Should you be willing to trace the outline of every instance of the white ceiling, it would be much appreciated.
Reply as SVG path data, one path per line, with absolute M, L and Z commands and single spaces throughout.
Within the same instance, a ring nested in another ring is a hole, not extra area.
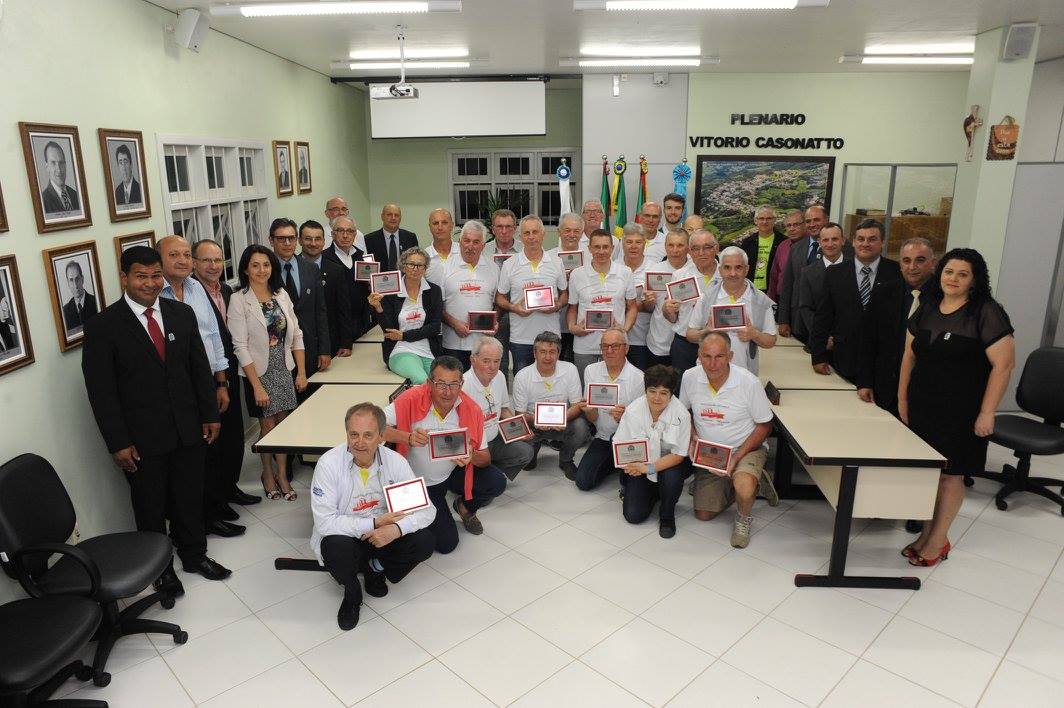
M 394 25 L 405 24 L 408 48 L 468 46 L 473 63 L 470 69 L 424 71 L 421 75 L 502 74 L 575 74 L 593 70 L 559 66 L 560 57 L 577 57 L 581 46 L 591 43 L 621 43 L 657 47 L 672 45 L 699 45 L 704 56 L 720 56 L 720 65 L 707 65 L 693 71 L 724 72 L 774 72 L 897 71 L 899 67 L 875 67 L 836 63 L 841 54 L 861 53 L 867 43 L 938 41 L 974 34 L 1014 22 L 1037 21 L 1043 26 L 1037 56 L 1041 60 L 1064 56 L 1064 0 L 832 0 L 827 8 L 805 8 L 792 11 L 638 12 L 573 12 L 571 0 L 463 0 L 463 12 L 394 16 L 294 17 L 278 18 L 210 17 L 211 27 L 329 76 L 357 76 L 354 72 L 330 69 L 330 62 L 346 59 L 352 49 L 396 49 Z M 209 8 L 209 0 L 147 0 L 173 12 L 188 7 Z M 391 71 L 373 71 L 374 76 L 390 75 Z

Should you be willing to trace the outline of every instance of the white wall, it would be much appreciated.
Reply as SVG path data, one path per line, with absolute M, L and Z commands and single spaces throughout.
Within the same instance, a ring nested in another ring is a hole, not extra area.
M 90 240 L 97 243 L 107 303 L 120 296 L 112 238 L 116 235 L 149 229 L 165 234 L 155 134 L 170 133 L 262 140 L 285 139 L 310 141 L 314 174 L 313 194 L 269 200 L 270 215 L 321 219 L 324 200 L 335 192 L 347 196 L 355 215 L 367 217 L 366 137 L 363 94 L 349 87 L 331 84 L 327 78 L 211 30 L 199 55 L 174 46 L 162 29 L 175 16 L 141 0 L 17 0 L 5 3 L 0 28 L 0 180 L 11 231 L 0 235 L 0 253 L 17 255 L 36 363 L 0 378 L 0 462 L 27 451 L 44 455 L 55 465 L 73 499 L 83 536 L 132 527 L 127 484 L 112 464 L 91 415 L 80 372 L 81 350 L 59 352 L 41 254 L 42 249 Z M 94 226 L 44 235 L 37 235 L 17 121 L 78 125 Z M 144 131 L 148 181 L 154 214 L 153 219 L 110 224 L 96 131 L 99 127 Z M 13 584 L 0 581 L 0 602 L 19 592 Z
M 1026 125 L 1021 127 L 1017 159 L 1021 162 L 1064 162 L 1064 83 L 1064 58 L 1036 64 L 1034 67 L 1026 117 Z

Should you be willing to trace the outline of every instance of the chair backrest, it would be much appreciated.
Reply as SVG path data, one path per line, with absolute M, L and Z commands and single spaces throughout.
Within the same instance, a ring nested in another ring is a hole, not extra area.
M 63 543 L 70 537 L 76 522 L 75 510 L 69 497 L 53 466 L 46 459 L 34 454 L 22 454 L 0 466 L 0 550 L 10 555 L 21 548 L 44 542 Z M 32 576 L 47 568 L 48 554 L 26 557 L 25 566 Z M 2 566 L 8 575 L 15 577 L 6 561 Z
M 1017 391 L 1017 402 L 1023 410 L 1040 417 L 1053 424 L 1060 424 L 1064 419 L 1064 348 L 1048 346 L 1039 348 L 1031 353 L 1025 363 Z

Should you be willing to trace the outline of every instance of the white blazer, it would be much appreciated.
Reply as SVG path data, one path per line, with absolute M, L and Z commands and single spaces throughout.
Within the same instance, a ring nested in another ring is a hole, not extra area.
M 269 338 L 266 321 L 260 304 L 253 290 L 249 289 L 233 292 L 227 314 L 227 323 L 232 339 L 235 355 L 240 365 L 240 376 L 246 376 L 243 367 L 254 363 L 257 374 L 261 376 L 267 370 L 269 359 Z M 295 368 L 295 361 L 292 355 L 292 350 L 304 350 L 303 336 L 291 301 L 286 291 L 282 289 L 273 294 L 287 320 L 284 346 L 286 368 L 290 371 Z

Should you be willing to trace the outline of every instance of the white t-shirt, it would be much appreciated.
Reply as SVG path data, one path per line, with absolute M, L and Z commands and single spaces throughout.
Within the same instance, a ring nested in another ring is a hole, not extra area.
M 583 397 L 579 373 L 574 364 L 558 360 L 553 376 L 545 377 L 540 374 L 538 367 L 535 363 L 522 369 L 514 376 L 512 400 L 515 412 L 535 415 L 535 402 L 561 402 L 570 405 Z
M 570 332 L 567 319 L 567 307 L 559 311 L 559 319 L 560 333 L 569 334 Z M 583 259 L 583 264 L 587 264 L 591 262 L 591 255 L 587 248 L 587 243 L 582 239 L 577 249 L 582 253 Z M 545 251 L 560 261 L 557 254 L 563 249 L 559 246 Z M 571 280 L 572 270 L 567 275 L 567 281 Z
M 627 360 L 617 378 L 612 380 L 609 376 L 607 365 L 603 360 L 587 366 L 584 371 L 585 392 L 588 385 L 611 383 L 619 385 L 619 392 L 618 401 L 620 405 L 627 406 L 645 393 L 643 372 Z M 598 414 L 596 424 L 596 437 L 602 440 L 610 440 L 617 428 L 618 424 L 610 413 L 610 409 L 598 409 Z
M 691 411 L 696 436 L 700 439 L 737 448 L 750 436 L 757 424 L 769 422 L 773 419 L 771 405 L 757 376 L 742 367 L 730 366 L 728 377 L 720 389 L 714 393 L 710 388 L 707 375 L 701 365 L 696 365 L 683 374 L 679 396 L 681 403 Z
M 408 446 L 407 460 L 416 475 L 424 477 L 426 484 L 430 486 L 442 483 L 448 478 L 456 465 L 453 460 L 432 461 L 428 445 L 422 447 Z M 459 429 L 461 427 L 459 423 L 458 409 L 461 404 L 461 399 L 457 399 L 449 414 L 441 418 L 433 406 L 425 418 L 413 424 L 413 428 L 422 428 L 429 432 Z M 385 409 L 386 422 L 390 426 L 396 426 L 396 416 L 394 404 L 389 404 Z M 487 441 L 482 439 L 480 449 L 487 448 Z
M 649 327 L 646 340 L 647 346 L 650 352 L 658 356 L 669 356 L 674 334 L 674 323 L 668 321 L 662 313 L 662 309 L 667 296 L 667 292 L 656 292 L 656 300 L 654 313 L 646 313 L 650 316 Z M 674 273 L 678 270 L 682 270 L 685 266 L 675 268 L 666 260 L 658 263 L 653 263 L 643 270 L 640 276 L 645 287 L 646 281 L 646 272 L 663 272 Z M 645 258 L 644 264 L 648 263 Z
M 711 303 L 709 298 L 702 298 L 693 310 L 688 324 L 688 328 L 701 329 L 706 327 L 710 317 L 712 305 L 731 304 L 741 303 L 744 308 L 747 320 L 766 334 L 777 335 L 777 328 L 772 310 L 773 302 L 765 296 L 760 298 L 754 294 L 756 288 L 748 281 L 742 295 L 733 299 L 721 286 L 717 291 L 717 295 Z M 730 329 L 727 333 L 731 341 L 731 348 L 733 355 L 732 364 L 749 370 L 756 375 L 759 369 L 759 357 L 750 358 L 750 343 L 744 343 L 740 341 L 736 332 Z M 754 312 L 759 307 L 761 312 Z
M 606 274 L 597 273 L 589 263 L 575 270 L 570 275 L 569 292 L 570 296 L 569 307 L 577 306 L 576 322 L 582 322 L 588 309 L 611 310 L 614 325 L 623 326 L 625 320 L 627 301 L 635 299 L 636 295 L 631 269 L 621 263 L 611 261 L 609 270 Z M 574 337 L 573 348 L 574 353 L 600 355 L 599 346 L 603 330 L 592 330 L 586 336 Z
M 484 413 L 484 439 L 487 444 L 497 436 L 499 428 L 500 413 L 503 408 L 512 408 L 510 396 L 507 390 L 507 382 L 501 371 L 497 372 L 488 387 L 483 386 L 472 368 L 464 373 L 463 391 L 476 401 Z
M 639 310 L 637 315 L 635 324 L 628 334 L 629 344 L 635 346 L 645 346 L 651 323 L 651 313 Z M 645 298 L 645 287 L 646 283 L 645 272 L 649 269 L 653 270 L 660 264 L 652 261 L 645 256 L 641 264 L 632 270 L 632 280 L 636 293 L 636 302 L 639 307 Z
M 494 311 L 494 299 L 497 288 L 499 272 L 491 261 L 482 257 L 478 263 L 472 267 L 459 257 L 457 261 L 449 259 L 447 265 L 437 270 L 438 280 L 433 282 L 441 288 L 446 313 L 463 323 L 468 324 L 468 316 L 471 311 Z M 482 334 L 474 333 L 462 339 L 445 321 L 442 325 L 442 346 L 448 349 L 469 351 Z
M 446 257 L 442 257 L 431 243 L 424 249 L 429 257 L 428 267 L 425 274 L 425 279 L 437 285 L 441 285 L 441 279 L 447 268 L 446 267 L 455 262 L 455 260 L 461 261 L 461 252 L 458 243 L 452 241 L 450 251 Z
M 404 332 L 420 328 L 426 324 L 427 314 L 423 304 L 423 293 L 429 289 L 429 283 L 424 278 L 421 283 L 421 289 L 417 296 L 416 300 L 411 300 L 406 292 L 405 278 L 400 277 L 400 293 L 393 296 L 402 298 L 402 305 L 399 315 L 399 331 Z M 399 340 L 388 357 L 390 358 L 400 353 L 409 353 L 428 358 L 434 358 L 428 338 L 412 341 Z
M 665 245 L 667 237 L 667 233 L 659 229 L 654 235 L 653 239 L 648 241 L 646 245 L 644 254 L 646 259 L 654 261 L 660 261 L 666 258 L 666 254 Z
M 648 458 L 652 463 L 667 454 L 676 454 L 687 457 L 690 443 L 691 415 L 677 397 L 672 396 L 656 422 L 652 421 L 645 394 L 632 402 L 625 410 L 614 436 L 614 441 L 621 442 L 641 440 L 648 440 Z M 651 481 L 657 481 L 657 473 L 647 475 Z
M 675 334 L 685 337 L 692 310 L 697 303 L 701 301 L 706 292 L 720 282 L 719 270 L 714 270 L 713 276 L 706 276 L 699 271 L 693 262 L 689 263 L 674 272 L 673 282 L 693 277 L 699 289 L 700 298 L 680 304 L 678 315 L 676 323 L 672 325 L 672 329 Z
M 538 264 L 533 265 L 523 251 L 506 261 L 500 273 L 498 285 L 498 291 L 507 295 L 511 303 L 516 304 L 523 301 L 525 287 L 548 286 L 553 288 L 556 305 L 560 294 L 568 288 L 564 270 L 558 259 L 545 252 Z M 545 331 L 550 331 L 560 335 L 560 330 L 557 314 L 534 310 L 528 317 L 521 317 L 511 312 L 510 322 L 511 326 L 510 341 L 519 344 L 532 345 L 536 336 Z

